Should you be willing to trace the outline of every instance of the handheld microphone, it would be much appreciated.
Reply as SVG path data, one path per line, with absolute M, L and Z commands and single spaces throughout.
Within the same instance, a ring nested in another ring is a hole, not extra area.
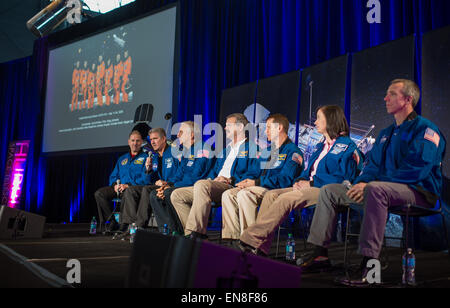
M 150 143 L 142 146 L 142 148 L 143 152 L 147 154 L 150 159 L 152 159 L 152 164 L 154 163 L 153 158 L 153 157 L 155 154 L 157 158 L 158 156 L 157 152 L 153 149 L 153 148 Z M 150 173 L 150 170 L 147 170 L 147 167 L 145 171 L 146 174 Z
M 153 157 L 154 153 L 152 151 L 148 151 L 147 154 L 148 154 L 148 158 L 152 159 L 151 160 L 152 165 L 153 163 Z M 146 172 L 147 174 L 150 173 L 151 168 L 147 168 L 147 165 L 146 168 Z
M 116 185 L 120 185 L 121 182 L 120 179 L 117 179 L 116 181 Z M 119 191 L 117 191 L 117 198 L 119 198 Z
M 346 180 L 345 179 L 342 183 L 342 185 L 344 185 L 349 191 L 352 187 L 352 185 L 350 181 Z

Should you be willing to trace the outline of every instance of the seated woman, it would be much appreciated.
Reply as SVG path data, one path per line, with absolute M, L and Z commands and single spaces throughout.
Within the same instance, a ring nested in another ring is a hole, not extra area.
M 254 254 L 268 255 L 274 235 L 279 226 L 288 216 L 292 210 L 299 209 L 315 204 L 318 199 L 320 187 L 332 183 L 341 183 L 346 180 L 352 182 L 358 174 L 358 166 L 361 162 L 361 155 L 356 145 L 349 137 L 349 127 L 342 109 L 337 106 L 324 106 L 318 109 L 315 124 L 317 131 L 324 136 L 322 141 L 317 145 L 300 177 L 295 180 L 292 188 L 271 190 L 264 197 L 257 218 L 256 223 L 249 227 L 240 237 L 240 248 L 248 250 Z

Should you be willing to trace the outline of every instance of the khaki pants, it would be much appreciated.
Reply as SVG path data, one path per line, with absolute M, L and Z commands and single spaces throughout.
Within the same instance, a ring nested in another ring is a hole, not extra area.
M 226 191 L 222 196 L 222 238 L 227 239 L 239 239 L 241 234 L 250 226 L 255 223 L 259 205 L 268 189 L 258 186 L 254 186 L 244 189 L 234 188 Z
M 212 202 L 219 203 L 221 200 L 222 193 L 233 186 L 226 184 L 211 180 L 198 180 L 193 187 L 186 187 L 180 188 L 174 191 L 171 196 L 171 201 L 183 226 L 186 236 L 192 232 L 197 232 L 202 234 L 206 234 L 209 216 L 210 214 Z
M 266 193 L 260 208 L 256 222 L 243 233 L 240 239 L 244 242 L 268 254 L 276 231 L 280 225 L 288 216 L 291 211 L 296 209 L 300 209 L 317 203 L 320 190 L 321 189 L 313 187 L 300 190 L 294 190 L 291 188 L 272 190 Z

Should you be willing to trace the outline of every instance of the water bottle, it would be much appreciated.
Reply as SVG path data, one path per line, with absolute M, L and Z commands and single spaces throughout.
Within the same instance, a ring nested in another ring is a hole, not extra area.
M 295 242 L 291 233 L 289 233 L 288 236 L 286 247 L 286 260 L 289 261 L 294 261 L 296 260 L 295 253 Z
M 169 235 L 169 231 L 168 226 L 167 224 L 164 224 L 163 228 L 163 232 L 161 232 L 165 235 Z
M 406 253 L 403 255 L 402 260 L 402 266 L 403 270 L 402 277 L 402 284 L 414 286 L 416 284 L 415 279 L 415 256 L 413 253 L 411 248 L 408 248 Z
M 94 216 L 91 221 L 90 227 L 90 231 L 89 234 L 91 235 L 95 235 L 97 230 L 97 222 L 95 216 Z
M 130 243 L 134 243 L 135 234 L 136 234 L 137 227 L 135 223 L 133 223 L 130 227 L 129 234 L 130 232 Z

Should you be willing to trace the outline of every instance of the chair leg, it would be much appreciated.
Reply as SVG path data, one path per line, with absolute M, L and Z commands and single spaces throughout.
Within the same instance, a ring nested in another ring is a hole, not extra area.
M 445 238 L 447 246 L 448 252 L 447 250 L 449 257 L 450 255 L 450 246 L 448 234 L 448 231 L 445 220 L 445 215 L 441 212 L 440 214 L 442 218 L 442 222 L 444 230 Z
M 306 235 L 306 228 L 303 221 L 302 217 L 301 213 L 302 214 L 300 210 L 299 212 L 299 220 L 300 226 L 302 230 L 303 241 L 304 251 L 306 252 L 307 247 L 306 246 L 306 240 L 307 242 Z
M 348 237 L 350 226 L 350 212 L 351 210 L 350 205 L 347 210 L 347 219 L 345 236 L 344 249 L 344 268 L 347 269 L 348 267 L 347 253 L 348 249 L 348 245 L 349 235 Z
M 405 233 L 405 251 L 406 253 L 409 247 L 409 213 L 411 205 L 409 204 L 407 204 L 406 220 Z

